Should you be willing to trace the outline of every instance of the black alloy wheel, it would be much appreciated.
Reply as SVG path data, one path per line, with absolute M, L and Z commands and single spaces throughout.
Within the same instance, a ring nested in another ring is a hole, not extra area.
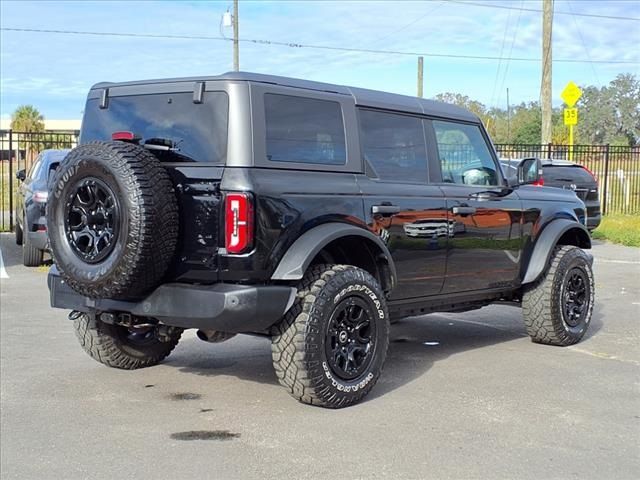
M 375 324 L 372 320 L 373 314 L 369 306 L 361 297 L 355 295 L 346 298 L 339 303 L 334 310 L 328 323 L 327 337 L 325 345 L 328 363 L 333 373 L 343 380 L 351 380 L 360 376 L 368 367 L 371 361 L 375 347 Z
M 574 268 L 567 273 L 563 286 L 562 301 L 562 310 L 564 321 L 571 327 L 575 327 L 580 324 L 587 311 L 587 300 L 588 291 L 587 286 L 588 280 L 583 269 L 578 268 Z
M 73 252 L 85 262 L 93 264 L 98 263 L 110 254 L 116 243 L 119 231 L 118 226 L 120 211 L 120 205 L 117 197 L 109 186 L 100 179 L 92 177 L 85 177 L 71 188 L 67 203 L 67 214 L 65 220 L 65 233 Z

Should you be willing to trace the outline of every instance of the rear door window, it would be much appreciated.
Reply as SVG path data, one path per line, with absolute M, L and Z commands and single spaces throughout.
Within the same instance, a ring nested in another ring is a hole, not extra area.
M 362 109 L 360 113 L 360 126 L 362 149 L 364 158 L 374 170 L 379 179 L 391 181 L 418 183 L 427 181 L 427 152 L 423 124 L 420 118 L 409 116 Z
M 266 93 L 264 97 L 266 129 L 266 151 L 267 159 L 274 162 L 292 162 L 329 165 L 344 165 L 346 161 L 346 149 L 345 134 L 341 107 L 338 102 L 286 95 Z
M 169 161 L 180 161 L 212 162 L 218 164 L 224 164 L 226 160 L 227 145 L 228 99 L 226 92 L 205 92 L 202 104 L 193 103 L 193 93 L 175 93 L 109 97 L 108 108 L 104 109 L 99 108 L 97 99 L 90 99 L 87 103 L 84 116 L 80 142 L 85 143 L 94 140 L 109 141 L 114 132 L 124 131 L 131 132 L 141 139 L 141 143 L 146 143 L 171 147 Z

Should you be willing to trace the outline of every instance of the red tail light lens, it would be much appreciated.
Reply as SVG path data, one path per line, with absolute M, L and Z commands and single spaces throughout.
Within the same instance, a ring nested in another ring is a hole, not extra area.
M 544 178 L 542 177 L 540 177 L 537 181 L 532 183 L 532 185 L 537 186 L 544 186 Z
M 251 195 L 247 193 L 227 193 L 225 201 L 225 244 L 227 252 L 233 254 L 238 254 L 243 253 L 251 249 L 253 245 L 253 204 Z

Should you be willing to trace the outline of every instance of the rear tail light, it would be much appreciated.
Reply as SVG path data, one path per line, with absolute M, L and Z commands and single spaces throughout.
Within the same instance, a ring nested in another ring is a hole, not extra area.
M 247 193 L 227 193 L 225 200 L 225 244 L 227 252 L 233 254 L 238 254 L 243 253 L 251 249 L 253 245 L 253 204 L 251 194 Z
M 537 186 L 544 186 L 544 178 L 542 177 L 540 177 L 537 181 L 533 182 L 532 185 Z
M 48 199 L 48 192 L 46 191 L 34 191 L 32 197 L 33 201 L 39 203 L 46 203 Z
M 140 141 L 140 137 L 135 135 L 133 132 L 127 131 L 117 131 L 112 133 L 111 138 L 115 141 L 120 141 L 131 142 L 136 143 Z

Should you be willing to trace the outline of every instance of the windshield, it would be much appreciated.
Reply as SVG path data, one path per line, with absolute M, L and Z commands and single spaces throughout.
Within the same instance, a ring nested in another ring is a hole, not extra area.
M 96 140 L 109 141 L 114 132 L 131 132 L 140 139 L 141 144 L 147 143 L 156 145 L 160 143 L 171 147 L 167 161 L 182 161 L 211 162 L 223 165 L 226 161 L 228 110 L 228 98 L 225 92 L 205 92 L 203 103 L 199 104 L 193 103 L 193 93 L 178 93 L 109 97 L 107 109 L 100 109 L 98 99 L 88 99 L 85 111 L 80 139 L 81 144 Z

